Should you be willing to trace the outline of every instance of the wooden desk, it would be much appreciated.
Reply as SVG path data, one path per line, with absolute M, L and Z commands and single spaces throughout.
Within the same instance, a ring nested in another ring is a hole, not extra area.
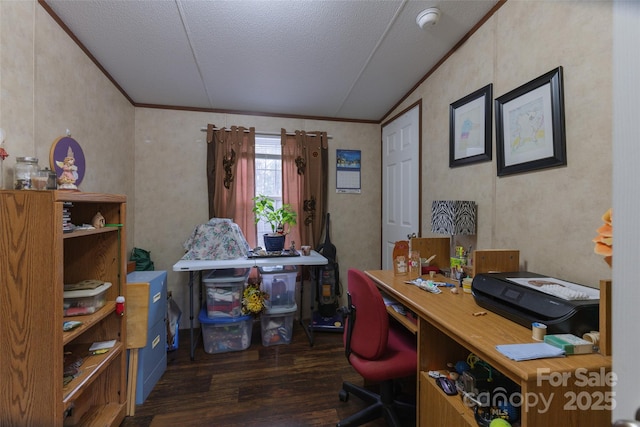
M 427 374 L 428 370 L 446 370 L 447 363 L 466 359 L 469 353 L 473 353 L 521 387 L 521 395 L 524 401 L 520 411 L 520 427 L 573 426 L 602 426 L 611 424 L 611 407 L 616 398 L 611 391 L 611 358 L 600 354 L 574 355 L 568 357 L 517 362 L 507 358 L 496 350 L 496 345 L 533 342 L 531 330 L 478 306 L 472 295 L 461 292 L 453 295 L 446 287 L 441 294 L 433 294 L 403 282 L 406 278 L 394 276 L 393 271 L 366 271 L 380 289 L 418 315 L 418 417 L 420 426 L 477 426 L 472 410 L 465 405 L 459 396 L 450 397 L 444 394 Z M 445 281 L 444 276 L 436 276 L 436 281 Z M 473 316 L 479 312 L 487 312 L 481 316 Z

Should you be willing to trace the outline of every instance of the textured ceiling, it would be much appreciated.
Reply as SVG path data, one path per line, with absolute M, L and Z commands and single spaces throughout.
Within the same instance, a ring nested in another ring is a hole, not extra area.
M 103 68 L 135 105 L 145 105 L 300 116 L 379 121 L 496 5 L 497 0 L 408 0 L 289 0 L 285 1 L 213 0 L 46 0 L 46 4 Z M 438 24 L 422 30 L 415 22 L 419 11 L 431 6 L 438 6 L 442 13 Z

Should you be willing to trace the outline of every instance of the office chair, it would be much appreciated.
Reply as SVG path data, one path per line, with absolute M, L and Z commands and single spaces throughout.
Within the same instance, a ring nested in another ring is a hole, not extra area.
M 390 426 L 401 427 L 398 415 L 399 411 L 407 411 L 413 418 L 415 414 L 415 405 L 396 400 L 395 380 L 416 375 L 417 359 L 415 337 L 390 326 L 388 315 L 382 296 L 372 280 L 361 271 L 354 269 L 348 269 L 348 306 L 345 311 L 346 321 L 343 337 L 346 357 L 355 370 L 367 381 L 380 384 L 380 395 L 348 382 L 343 382 L 339 397 L 341 401 L 347 401 L 350 392 L 372 405 L 338 422 L 337 427 L 357 426 L 384 416 Z

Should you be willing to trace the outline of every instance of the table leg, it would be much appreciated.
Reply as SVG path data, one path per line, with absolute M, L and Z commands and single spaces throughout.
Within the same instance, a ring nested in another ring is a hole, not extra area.
M 193 288 L 194 272 L 190 271 L 189 274 L 189 303 L 190 317 L 189 315 L 190 321 L 190 357 L 193 362 L 194 359 L 194 338 L 193 321 L 194 317 L 193 312 Z
M 303 304 L 304 298 L 303 293 L 304 283 L 301 283 L 300 310 L 300 317 L 299 321 L 309 340 L 310 346 L 314 346 L 313 323 L 314 299 L 315 292 L 314 294 L 315 273 L 310 274 L 310 287 L 311 285 L 310 294 L 310 317 L 308 322 L 305 322 L 303 318 Z
M 127 416 L 135 416 L 136 398 L 137 385 L 138 363 L 138 356 L 139 348 L 134 348 L 129 351 L 128 381 L 127 400 Z

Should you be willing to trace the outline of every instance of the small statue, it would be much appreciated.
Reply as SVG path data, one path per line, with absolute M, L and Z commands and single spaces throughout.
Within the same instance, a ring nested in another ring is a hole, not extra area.
M 101 213 L 97 212 L 94 216 L 92 220 L 92 226 L 97 229 L 106 227 L 105 226 L 105 219 Z
M 296 251 L 295 241 L 292 241 L 289 249 L 291 253 L 295 253 Z
M 75 183 L 78 177 L 77 168 L 75 164 L 75 159 L 74 154 L 70 146 L 68 149 L 67 155 L 62 162 L 60 161 L 56 161 L 56 164 L 62 169 L 62 173 L 58 179 L 59 189 L 77 189 Z

